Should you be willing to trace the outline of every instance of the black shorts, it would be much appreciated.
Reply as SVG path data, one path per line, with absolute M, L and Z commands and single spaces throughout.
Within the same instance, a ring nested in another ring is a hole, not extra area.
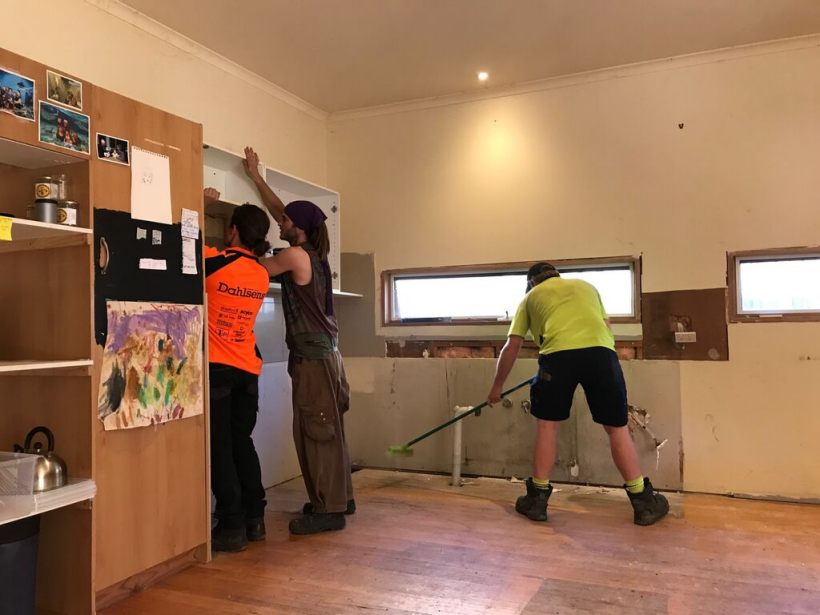
M 583 387 L 594 422 L 607 426 L 618 427 L 626 426 L 628 415 L 626 386 L 617 355 L 613 350 L 602 347 L 561 351 L 539 357 L 539 370 L 530 389 L 532 415 L 542 420 L 561 421 L 569 418 L 574 393 L 579 383 Z

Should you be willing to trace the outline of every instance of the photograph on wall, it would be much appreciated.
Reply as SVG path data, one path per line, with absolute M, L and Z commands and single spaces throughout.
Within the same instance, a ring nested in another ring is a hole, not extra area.
M 52 101 L 80 110 L 83 108 L 82 99 L 82 82 L 69 78 L 47 69 L 47 98 Z
M 90 120 L 89 116 L 40 100 L 39 141 L 90 155 Z
M 103 354 L 98 401 L 98 415 L 106 430 L 127 429 L 158 424 L 203 414 L 203 306 L 165 303 L 107 301 L 108 332 Z
M 98 158 L 105 161 L 130 166 L 129 143 L 127 140 L 103 134 L 104 133 L 96 133 L 97 155 Z
M 34 80 L 10 71 L 0 68 L 0 111 L 31 121 L 35 120 L 34 102 L 35 98 L 35 84 Z

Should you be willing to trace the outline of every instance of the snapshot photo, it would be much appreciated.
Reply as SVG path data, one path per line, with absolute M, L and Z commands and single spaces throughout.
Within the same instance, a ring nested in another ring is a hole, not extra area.
M 31 79 L 0 67 L 0 111 L 31 121 L 35 120 L 34 104 L 35 96 L 35 82 Z
M 52 101 L 80 110 L 82 110 L 82 83 L 78 81 L 62 75 L 58 73 L 48 70 L 47 73 L 47 98 Z
M 129 141 L 100 133 L 96 133 L 97 157 L 102 160 L 125 165 L 130 166 L 129 147 Z
M 41 142 L 84 153 L 90 155 L 90 118 L 86 115 L 40 100 L 39 138 Z

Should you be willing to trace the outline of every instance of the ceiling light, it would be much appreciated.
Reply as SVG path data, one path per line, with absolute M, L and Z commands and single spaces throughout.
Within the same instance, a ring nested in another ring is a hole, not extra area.
M 478 80 L 482 82 L 486 81 L 488 79 L 489 75 L 486 71 L 479 71 L 477 75 Z

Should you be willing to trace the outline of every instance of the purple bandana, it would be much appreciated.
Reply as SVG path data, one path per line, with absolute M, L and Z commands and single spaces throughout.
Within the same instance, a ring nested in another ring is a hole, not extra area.
M 284 213 L 296 226 L 304 231 L 308 238 L 323 224 L 327 217 L 321 209 L 312 202 L 304 200 L 298 200 L 290 203 L 284 208 Z M 326 297 L 325 312 L 327 316 L 334 316 L 331 272 L 327 258 L 322 258 L 321 263 L 325 279 L 325 287 Z
M 321 209 L 312 202 L 303 200 L 298 200 L 290 203 L 284 208 L 284 212 L 292 222 L 309 236 L 325 221 L 327 217 Z

